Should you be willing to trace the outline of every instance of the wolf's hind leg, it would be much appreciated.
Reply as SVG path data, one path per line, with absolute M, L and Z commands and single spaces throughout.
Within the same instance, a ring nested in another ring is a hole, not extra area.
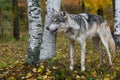
M 103 61 L 103 55 L 100 45 L 101 47 L 100 42 L 100 38 L 98 37 L 94 37 L 92 40 L 94 45 L 98 51 L 99 53 L 100 58 L 99 65 L 99 66 L 102 65 Z
M 102 33 L 100 34 L 99 35 L 101 40 L 107 52 L 109 64 L 110 67 L 112 64 L 111 55 L 110 54 L 108 42 L 107 36 L 104 35 L 107 35 Z

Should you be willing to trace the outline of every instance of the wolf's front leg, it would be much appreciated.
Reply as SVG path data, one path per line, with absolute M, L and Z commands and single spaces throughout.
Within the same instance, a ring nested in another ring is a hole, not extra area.
M 82 41 L 81 46 L 81 71 L 85 71 L 85 56 L 86 50 L 85 49 L 86 45 L 85 41 Z
M 69 45 L 70 57 L 70 68 L 69 66 L 70 70 L 73 70 L 74 66 L 74 49 L 73 45 L 74 47 L 74 42 L 71 40 L 69 40 Z

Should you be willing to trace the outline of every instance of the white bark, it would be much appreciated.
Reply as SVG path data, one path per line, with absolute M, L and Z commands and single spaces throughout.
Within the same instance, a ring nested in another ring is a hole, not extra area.
M 120 47 L 120 0 L 114 0 L 113 4 L 114 3 L 115 3 L 114 6 L 115 7 L 114 11 L 115 9 L 114 14 L 115 12 L 114 19 L 114 38 L 116 45 L 119 45 Z
M 115 29 L 114 34 L 116 35 L 120 35 L 120 0 L 115 0 L 115 18 L 114 31 Z
M 46 6 L 47 11 L 45 19 L 45 24 L 43 36 L 42 42 L 43 41 L 41 45 L 40 56 L 39 55 L 40 61 L 52 58 L 54 55 L 55 57 L 55 35 L 54 34 L 50 34 L 50 32 L 46 30 L 46 28 L 48 25 L 51 19 L 52 13 L 52 8 L 53 8 L 58 11 L 60 10 L 60 4 L 61 0 L 46 0 L 47 8 Z
M 27 61 L 29 64 L 36 63 L 37 63 L 37 62 L 39 58 L 38 55 L 39 57 L 39 51 L 40 53 L 39 48 L 41 43 L 42 37 L 42 24 L 41 15 L 40 2 L 39 1 L 41 0 L 27 0 L 28 11 L 28 15 L 29 29 L 29 36 L 28 51 L 28 57 Z

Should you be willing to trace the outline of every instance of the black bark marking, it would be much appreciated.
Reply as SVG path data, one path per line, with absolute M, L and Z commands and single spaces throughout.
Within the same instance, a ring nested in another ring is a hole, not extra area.
M 32 12 L 38 9 L 36 8 L 30 10 L 32 11 Z
M 116 22 L 117 22 L 117 20 L 113 20 Z
M 118 28 L 118 25 L 115 27 Z
M 34 16 L 35 19 L 36 17 L 36 19 L 40 17 Z
M 46 16 L 47 14 L 47 9 L 45 12 Z
M 42 35 L 42 33 L 38 33 L 38 35 Z
M 116 29 L 114 29 L 114 32 L 116 32 Z
M 35 25 L 38 27 L 39 27 L 43 26 L 40 24 Z
M 39 37 L 37 36 L 31 36 L 35 39 L 39 39 Z

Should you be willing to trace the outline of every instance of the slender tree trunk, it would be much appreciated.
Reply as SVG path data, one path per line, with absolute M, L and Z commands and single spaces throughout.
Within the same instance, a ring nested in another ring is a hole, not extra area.
M 115 17 L 115 0 L 112 0 L 113 8 L 113 17 Z
M 17 40 L 19 40 L 20 37 L 18 36 L 20 35 L 19 30 L 19 16 L 18 11 L 19 13 L 18 8 L 18 0 L 12 0 L 12 8 L 14 16 L 13 21 L 13 37 Z
M 115 11 L 114 24 L 114 35 L 115 41 L 117 45 L 120 45 L 120 0 L 114 0 L 115 2 L 114 1 L 115 5 Z
M 0 26 L 1 28 L 2 18 L 2 13 L 0 8 Z
M 3 38 L 4 34 L 3 36 L 4 33 L 2 25 L 1 27 L 2 23 L 2 13 L 0 8 L 0 38 Z
M 97 14 L 103 16 L 103 10 L 100 6 L 97 11 Z
M 28 10 L 28 15 L 29 29 L 29 39 L 28 50 L 28 54 L 27 63 L 32 64 L 36 64 L 38 62 L 39 58 L 40 50 L 39 51 L 40 47 L 42 38 L 42 24 L 41 11 L 41 7 L 40 3 L 41 5 L 41 0 L 27 0 Z
M 84 0 L 82 0 L 82 13 L 86 12 L 85 11 L 85 7 Z
M 47 8 L 46 6 L 47 11 L 45 19 L 45 24 L 43 36 L 42 42 L 43 41 L 41 45 L 40 55 L 39 59 L 40 57 L 40 61 L 52 58 L 54 55 L 55 57 L 55 39 L 56 41 L 55 36 L 54 34 L 50 34 L 50 32 L 46 30 L 46 28 L 50 22 L 52 14 L 52 8 L 53 8 L 58 11 L 60 10 L 60 4 L 61 0 L 46 0 L 47 2 L 46 1 L 47 5 Z

